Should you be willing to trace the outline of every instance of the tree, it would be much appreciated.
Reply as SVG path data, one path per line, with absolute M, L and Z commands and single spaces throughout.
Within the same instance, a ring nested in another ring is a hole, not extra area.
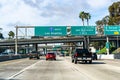
M 120 23 L 120 1 L 118 2 L 113 3 L 110 7 L 109 5 L 108 11 L 109 10 L 110 15 L 105 16 L 102 20 L 98 21 L 100 20 L 96 21 L 97 26 L 98 25 L 119 25 Z M 102 21 L 102 22 L 101 23 L 101 21 Z
M 8 33 L 9 37 L 10 38 L 14 38 L 15 35 L 13 31 L 11 31 Z
M 109 9 L 110 16 L 109 25 L 119 25 L 120 23 L 120 2 L 117 2 L 113 3 L 110 7 L 109 5 L 108 11 Z
M 99 20 L 95 22 L 97 26 L 98 25 L 99 27 L 99 25 L 103 25 L 103 24 L 102 20 Z
M 108 15 L 106 16 L 102 19 L 102 24 L 104 25 L 108 25 L 110 17 Z
M 103 20 L 98 20 L 97 22 L 96 20 L 97 30 L 97 34 L 99 35 L 103 35 L 104 31 L 103 30 L 103 23 L 104 25 Z
M 83 25 L 84 27 L 84 25 L 85 13 L 84 11 L 80 12 L 79 17 L 80 18 L 81 18 Z
M 85 14 L 85 18 L 87 21 L 87 25 L 89 25 L 89 20 L 91 17 L 92 16 L 88 13 L 83 13 Z
M 87 25 L 89 25 L 89 20 L 91 17 L 89 13 L 84 12 L 84 11 L 80 12 L 79 17 L 82 20 L 83 23 L 83 26 L 84 26 L 84 20 L 86 19 L 87 20 Z M 86 41 L 87 38 L 86 36 L 84 36 L 84 43 L 85 43 L 85 48 L 88 48 L 88 46 L 87 45 L 89 45 L 89 39 Z M 89 38 L 89 37 L 88 38 Z M 88 42 L 87 41 L 88 41 Z
M 3 35 L 4 34 L 0 33 L 0 39 L 4 39 Z

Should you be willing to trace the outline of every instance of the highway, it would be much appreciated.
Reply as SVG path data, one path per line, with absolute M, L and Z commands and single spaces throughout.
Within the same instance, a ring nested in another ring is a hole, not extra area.
M 12 60 L 10 61 L 0 62 L 0 80 L 120 80 L 120 60 L 101 60 L 93 61 L 93 63 L 91 64 L 87 64 L 81 63 L 81 62 L 77 64 L 71 63 L 71 58 L 69 57 L 61 57 L 57 56 L 57 60 L 55 61 L 50 61 L 52 60 L 47 61 L 46 62 L 45 57 L 41 57 L 41 59 L 39 60 L 34 59 L 30 60 L 28 58 L 24 59 Z

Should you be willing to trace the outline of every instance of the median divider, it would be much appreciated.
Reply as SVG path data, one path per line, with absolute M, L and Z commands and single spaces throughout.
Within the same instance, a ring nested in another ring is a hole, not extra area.
M 120 59 L 120 53 L 116 53 L 118 54 L 114 54 L 114 58 L 116 59 Z
M 117 54 L 108 54 L 110 55 L 103 54 L 99 54 L 97 55 L 98 59 L 120 59 L 120 53 L 115 53 Z
M 0 62 L 5 61 L 18 59 L 27 58 L 29 56 L 26 54 L 19 54 L 17 55 L 10 55 L 0 56 Z

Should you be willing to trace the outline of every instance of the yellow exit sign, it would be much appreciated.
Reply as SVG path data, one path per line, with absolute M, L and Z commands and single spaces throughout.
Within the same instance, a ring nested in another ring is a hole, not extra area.
M 117 31 L 113 33 L 116 35 L 118 35 L 120 33 Z

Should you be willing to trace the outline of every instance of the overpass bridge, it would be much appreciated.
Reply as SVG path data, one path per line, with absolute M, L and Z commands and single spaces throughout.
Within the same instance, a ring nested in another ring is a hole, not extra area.
M 67 43 L 72 42 L 79 42 L 84 40 L 83 37 L 65 37 L 63 38 L 43 38 L 29 39 L 18 39 L 17 42 L 18 45 L 22 45 L 31 44 L 40 44 L 53 43 L 65 43 L 69 42 Z M 0 46 L 8 46 L 15 45 L 15 39 L 13 40 L 8 40 L 0 41 Z
M 19 39 L 17 40 L 17 44 L 20 45 L 35 44 L 39 44 L 54 43 L 66 43 L 79 42 L 84 41 L 84 37 L 82 36 L 78 37 L 68 37 L 54 38 L 43 38 L 29 39 Z M 92 42 L 95 41 L 93 42 L 98 41 L 106 41 L 106 36 L 90 36 L 89 39 L 90 42 Z M 11 46 L 15 45 L 15 39 L 13 40 L 4 40 L 0 41 L 0 46 Z M 109 37 L 109 41 L 118 41 L 119 43 L 120 37 L 118 36 L 107 36 Z

